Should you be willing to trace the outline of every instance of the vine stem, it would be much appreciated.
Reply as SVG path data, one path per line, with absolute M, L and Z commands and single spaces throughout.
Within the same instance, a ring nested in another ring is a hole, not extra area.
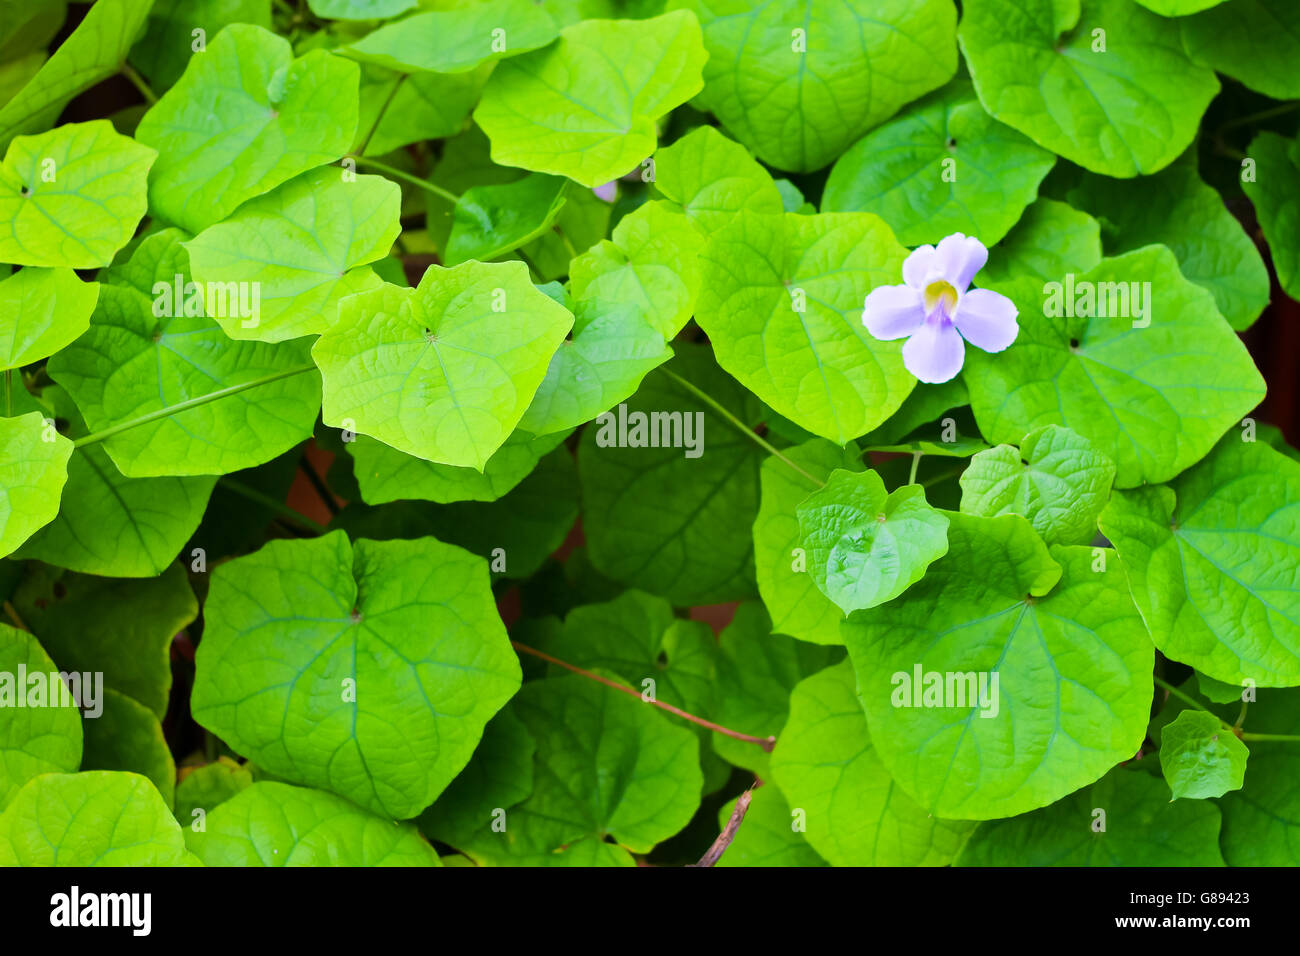
M 1242 732 L 1240 736 L 1242 740 L 1249 741 L 1299 742 L 1300 742 L 1300 735 L 1266 734 Z
M 768 453 L 782 462 L 811 482 L 818 488 L 823 488 L 826 484 L 799 466 L 759 435 L 712 397 L 689 381 L 667 368 L 660 368 L 662 372 L 681 385 L 723 417 L 726 421 Z
M 1153 676 L 1153 680 L 1156 685 L 1162 687 L 1169 693 L 1179 698 L 1186 703 L 1197 709 L 1216 717 L 1224 728 L 1233 733 L 1237 732 L 1233 726 L 1215 715 L 1206 707 L 1192 697 L 1158 676 Z
M 223 476 L 219 481 L 219 485 L 254 502 L 269 508 L 293 522 L 319 535 L 328 533 L 328 529 L 312 519 L 302 515 L 276 499 L 240 482 Z
M 3 602 L 3 609 L 5 613 L 19 630 L 31 632 L 30 630 L 19 615 L 12 603 L 7 600 Z
M 361 156 L 378 129 L 388 109 L 402 85 L 407 79 L 410 74 L 402 73 L 396 81 L 378 112 L 374 121 L 365 137 L 357 148 L 353 151 L 355 155 Z
M 158 102 L 158 97 L 137 70 L 128 63 L 124 61 L 119 72 L 132 83 L 145 99 L 148 105 L 152 105 Z
M 776 737 L 759 737 L 741 733 L 696 716 L 671 705 L 657 700 L 650 700 L 645 702 L 703 727 L 742 741 L 755 744 L 765 751 L 771 753 L 776 742 Z M 512 640 L 511 644 L 517 651 L 536 657 L 641 700 L 645 699 L 636 690 L 561 660 L 534 648 Z
M 165 407 L 74 440 L 74 447 L 82 447 L 102 441 L 129 429 L 154 422 L 219 399 L 291 376 L 315 370 L 314 364 L 268 374 L 257 379 L 231 386 L 169 406 Z
M 1214 135 L 1217 139 L 1226 131 L 1248 125 L 1261 120 L 1268 119 L 1288 113 L 1300 108 L 1300 100 L 1296 100 L 1240 117 L 1224 123 L 1215 131 Z
M 6 408 L 6 417 L 12 417 L 12 369 L 6 369 L 4 375 L 5 404 Z
M 748 810 L 755 789 L 763 783 L 756 777 L 754 783 L 738 797 L 729 820 L 711 846 L 697 863 L 688 865 L 692 867 L 713 867 L 731 844 Z
M 908 485 L 915 484 L 920 462 L 923 457 L 923 452 L 914 452 L 912 456 L 912 461 L 908 481 Z
M 373 159 L 352 154 L 353 160 L 359 165 L 366 165 L 381 172 L 407 182 L 412 185 L 425 190 L 455 205 L 459 202 L 460 196 L 434 184 L 382 162 Z

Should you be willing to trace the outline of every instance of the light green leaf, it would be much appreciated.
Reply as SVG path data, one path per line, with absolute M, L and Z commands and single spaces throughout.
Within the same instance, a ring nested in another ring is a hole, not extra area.
M 1092 171 L 1122 178 L 1156 172 L 1178 157 L 1194 139 L 1202 113 L 1220 88 L 1214 72 L 1191 62 L 1170 23 L 1127 0 L 967 0 L 958 37 L 979 98 L 991 116 L 1029 136 L 1034 141 Z
M 1097 533 L 1097 518 L 1108 500 L 1115 472 L 1114 464 L 1080 436 L 1067 428 L 1051 425 L 1033 431 L 1022 440 L 1019 449 L 1007 444 L 975 455 L 959 479 L 962 490 L 961 510 L 969 514 L 992 517 L 1004 514 L 1024 515 L 1047 544 L 1089 544 Z
M 253 783 L 253 776 L 249 770 L 232 759 L 222 756 L 213 763 L 181 770 L 184 775 L 176 786 L 174 815 L 184 828 L 191 828 L 201 818 L 206 826 L 206 814 Z M 203 811 L 202 817 L 195 814 L 195 810 Z
M 146 177 L 157 153 L 117 133 L 106 119 L 66 125 L 40 135 L 16 137 L 10 144 L 0 171 L 0 260 L 28 266 L 91 268 L 110 265 L 116 252 L 129 241 L 146 210 Z
M 61 268 L 51 269 L 25 268 L 0 281 L 0 370 L 16 369 L 48 357 L 66 346 L 87 329 L 99 292 L 98 284 L 81 281 L 71 269 Z
M 781 213 L 784 208 L 782 198 L 770 175 L 752 156 L 748 150 L 710 126 L 700 126 L 667 147 L 659 149 L 654 156 L 655 186 L 663 195 L 680 206 L 683 213 L 709 235 L 721 230 L 742 208 L 758 213 Z
M 1090 271 L 1100 263 L 1102 256 L 1099 223 L 1090 216 L 1056 200 L 1039 198 L 1026 211 L 1015 227 L 990 253 L 988 264 L 980 273 L 981 283 L 986 286 L 1004 283 L 1019 276 L 1033 276 L 1045 281 L 1059 281 L 1068 271 L 1078 274 Z
M 418 0 L 307 0 L 308 6 L 315 15 L 324 19 L 345 20 L 358 20 L 381 19 L 395 16 L 418 5 Z
M 1284 741 L 1260 742 L 1251 753 L 1247 790 L 1226 792 L 1217 804 L 1223 815 L 1222 848 L 1228 866 L 1295 866 L 1300 864 L 1300 792 L 1294 784 L 1300 777 L 1300 744 Z M 1293 735 L 1300 734 L 1300 691 L 1261 690 L 1257 692 L 1257 701 L 1249 705 L 1245 728 L 1250 732 Z M 1235 715 L 1240 705 L 1233 704 L 1230 712 Z M 1201 803 L 1179 804 L 1174 805 L 1201 806 Z
M 59 510 L 61 493 L 68 477 L 67 466 L 73 451 L 73 443 L 56 432 L 52 422 L 37 410 L 16 418 L 0 418 L 0 556 L 11 554 L 37 531 L 55 518 Z
M 173 638 L 195 620 L 199 609 L 184 568 L 174 563 L 156 578 L 123 580 L 68 573 L 51 568 L 30 571 L 12 599 L 22 618 L 64 671 L 103 673 L 106 687 L 119 691 L 150 708 L 161 721 L 167 711 L 172 681 L 170 651 Z
M 1042 807 L 1099 778 L 1110 767 L 1135 755 L 1145 734 L 1152 692 L 1153 647 L 1117 567 L 1095 572 L 1091 549 L 1055 547 L 1050 554 L 1024 517 L 1013 515 L 982 519 L 952 512 L 948 532 L 949 551 L 903 599 L 849 618 L 841 628 L 858 676 L 859 692 L 880 758 L 901 787 L 937 816 L 987 820 Z
M 1135 598 L 1155 642 L 1164 654 L 1219 680 L 1239 684 L 1247 677 L 1264 686 L 1300 685 L 1300 464 L 1261 443 L 1247 443 L 1230 434 L 1206 459 L 1165 487 L 1139 489 L 1115 495 L 1101 517 L 1102 532 L 1112 541 L 1122 557 Z
M 1150 246 L 1111 259 L 1082 275 L 1064 275 L 1045 285 L 1023 278 L 999 287 L 1019 308 L 1020 336 L 1011 348 L 996 357 L 969 349 L 964 374 L 979 429 L 993 443 L 1017 443 L 1029 432 L 1047 424 L 1065 425 L 1084 437 L 1116 464 L 1116 485 L 1122 488 L 1167 480 L 1207 454 L 1225 430 L 1254 408 L 1264 396 L 1264 383 L 1245 348 L 1215 308 L 1212 295 L 1182 277 L 1173 254 L 1162 246 Z
M 1220 811 L 1210 802 L 1168 802 L 1161 781 L 1142 770 L 1117 767 L 1095 784 L 1034 813 L 982 824 L 971 837 L 957 864 L 961 866 L 993 866 L 1216 867 L 1224 865 L 1218 846 Z
M 388 819 L 372 814 L 331 793 L 263 780 L 249 786 L 211 810 L 201 831 L 186 830 L 184 837 L 190 849 L 208 866 L 336 866 L 355 867 L 388 866 L 412 867 L 439 866 L 437 854 L 410 823 L 395 825 Z
M 493 162 L 562 175 L 593 188 L 628 172 L 655 150 L 658 119 L 699 92 L 702 87 L 701 69 L 706 58 L 698 22 L 689 12 L 677 11 L 642 21 L 587 20 L 564 29 L 557 44 L 499 63 L 488 82 L 474 118 L 492 142 Z
M 1232 790 L 1240 790 L 1244 781 L 1248 751 L 1247 747 L 1212 714 L 1188 709 L 1161 730 L 1159 757 L 1163 773 L 1176 801 L 1180 798 L 1195 799 L 1217 798 Z
M 659 370 L 648 375 L 634 397 L 595 426 L 584 429 L 577 452 L 583 499 L 583 525 L 593 565 L 605 575 L 685 606 L 741 599 L 754 595 L 752 542 L 744 530 L 751 525 L 758 505 L 758 470 L 764 454 L 709 407 Z M 744 420 L 757 421 L 758 410 L 752 397 L 717 369 L 703 346 L 682 345 L 668 367 Z M 680 430 L 673 424 L 675 415 L 681 416 Z
M 900 342 L 879 342 L 868 333 L 861 321 L 863 297 L 876 286 L 899 284 L 905 252 L 882 220 L 867 213 L 771 216 L 744 211 L 712 237 L 704 252 L 704 277 L 695 318 L 709 336 L 720 365 L 775 410 L 803 428 L 842 444 L 876 427 L 898 409 L 916 381 L 903 367 Z
M 1213 293 L 1217 307 L 1235 330 L 1245 329 L 1252 324 L 1269 301 L 1269 275 L 1254 243 L 1225 205 L 1219 193 L 1200 179 L 1192 151 L 1157 175 L 1123 182 L 1089 174 L 1068 194 L 1071 203 L 1093 214 L 1105 222 L 1107 252 L 1113 255 L 1131 251 L 1149 244 L 1167 245 L 1178 259 L 1182 275 Z
M 640 701 L 585 678 L 574 675 L 528 682 L 512 705 L 537 743 L 533 796 L 508 811 L 505 831 L 493 832 L 491 818 L 480 820 L 477 833 L 457 835 L 452 844 L 482 865 L 633 866 L 632 853 L 645 853 L 683 828 L 698 808 L 702 784 L 696 735 Z
M 81 717 L 74 701 L 53 703 L 47 694 L 53 680 L 57 682 L 59 669 L 32 635 L 0 622 L 0 808 L 4 808 L 27 781 L 42 774 L 76 770 L 80 765 L 83 749 L 83 731 Z M 42 692 L 39 706 L 32 706 L 31 689 L 25 677 L 20 684 L 20 667 L 27 676 L 40 675 Z M 0 841 L 0 856 L 4 846 Z
M 356 64 L 318 49 L 294 60 L 289 41 L 255 25 L 232 24 L 212 38 L 202 56 L 193 58 L 179 81 L 145 114 L 136 132 L 139 139 L 160 152 L 150 177 L 149 206 L 163 218 L 194 233 L 224 219 L 244 201 L 265 192 L 307 170 L 338 159 L 349 149 L 357 129 L 359 69 Z
M 324 377 L 324 421 L 330 425 L 354 428 L 402 451 L 436 462 L 482 469 L 519 422 L 548 367 L 551 357 L 573 324 L 571 313 L 531 285 L 525 264 L 517 261 L 497 264 L 471 262 L 449 269 L 431 265 L 415 290 L 388 285 L 349 298 L 340 306 L 339 321 L 322 335 L 311 352 Z
M 194 51 L 198 39 L 193 32 L 201 29 L 204 44 L 230 23 L 249 23 L 268 29 L 272 27 L 271 0 L 156 0 L 139 39 L 131 49 L 129 60 L 157 91 L 174 85 L 194 54 L 207 52 L 204 46 Z
M 101 712 L 96 715 L 87 714 L 83 727 L 85 737 L 82 770 L 117 770 L 138 773 L 151 780 L 169 807 L 173 806 L 176 774 L 176 767 L 157 716 L 141 703 L 111 688 L 104 688 L 102 697 L 98 702 Z
M 809 480 L 778 459 L 767 457 L 761 465 L 761 502 L 753 527 L 754 555 L 759 594 L 772 617 L 772 631 L 817 644 L 841 644 L 840 623 L 844 618 L 843 612 L 824 595 L 807 569 L 807 553 L 802 550 L 796 507 L 816 489 Z M 861 452 L 852 444 L 843 449 L 824 439 L 817 439 L 786 449 L 782 454 L 822 482 L 836 469 L 862 470 Z
M 617 309 L 628 309 L 655 327 L 667 341 L 675 337 L 693 314 L 701 283 L 700 257 L 705 243 L 705 234 L 687 218 L 663 201 L 650 201 L 623 218 L 615 228 L 611 240 L 604 240 L 572 261 L 570 287 L 576 301 L 579 325 Z
M 378 287 L 382 282 L 367 265 L 385 256 L 400 233 L 401 188 L 383 177 L 364 175 L 345 180 L 339 168 L 324 167 L 304 174 L 247 203 L 223 222 L 208 228 L 186 244 L 194 280 L 206 289 L 215 284 L 237 283 L 258 290 L 257 314 L 250 319 L 204 297 L 206 309 L 231 338 L 276 342 L 325 331 L 334 323 L 342 297 Z
M 83 19 L 32 79 L 0 111 L 0 147 L 7 146 L 16 135 L 35 132 L 53 125 L 66 104 L 76 96 L 119 71 L 152 6 L 151 0 L 100 0 L 92 6 Z
M 772 774 L 792 807 L 804 811 L 807 843 L 835 866 L 940 866 L 952 862 L 973 824 L 938 819 L 919 806 L 889 777 L 873 745 L 861 706 L 856 696 L 853 668 L 847 660 L 801 681 L 790 698 L 790 715 L 772 757 Z
M 794 827 L 794 818 L 781 792 L 769 783 L 755 789 L 747 810 L 736 834 L 717 863 L 717 867 L 819 867 L 827 865 Z M 732 799 L 718 811 L 719 827 L 725 827 L 731 816 L 736 801 Z
M 537 238 L 549 229 L 566 202 L 565 189 L 567 181 L 563 177 L 533 174 L 507 184 L 477 186 L 467 190 L 455 207 L 452 226 L 445 250 L 445 263 L 452 266 L 473 259 L 488 261 L 502 257 Z
M 954 232 L 977 236 L 988 247 L 1004 237 L 1036 195 L 1039 184 L 1055 164 L 1055 156 L 1012 129 L 991 119 L 981 106 L 968 79 L 963 77 L 921 100 L 856 143 L 834 164 L 820 204 L 825 212 L 872 212 L 886 220 L 902 243 L 909 246 L 934 243 Z
M 1244 701 L 1246 692 L 1244 687 L 1249 685 L 1238 685 L 1222 682 L 1198 672 L 1194 672 L 1197 688 L 1206 699 L 1216 703 L 1228 703 L 1236 701 Z
M 923 487 L 913 483 L 887 494 L 883 481 L 875 471 L 833 470 L 823 488 L 813 492 L 797 506 L 801 543 L 808 553 L 809 572 L 820 590 L 845 613 L 878 606 L 898 596 L 923 577 L 929 565 L 946 552 L 947 517 L 928 505 Z
M 1268 242 L 1279 284 L 1293 298 L 1300 297 L 1300 215 L 1300 139 L 1286 139 L 1273 132 L 1262 131 L 1250 143 L 1249 155 L 1257 164 L 1254 177 L 1243 178 L 1242 188 L 1253 205 L 1265 238 Z
M 91 771 L 74 774 L 51 773 L 33 779 L 17 793 L 0 817 L 0 866 L 137 867 L 191 865 L 181 829 L 155 787 L 144 776 L 120 771 Z
M 568 432 L 559 432 L 540 438 L 516 429 L 492 456 L 481 473 L 473 468 L 438 464 L 408 455 L 361 434 L 348 447 L 354 459 L 354 470 L 364 501 L 374 506 L 392 501 L 416 499 L 445 503 L 464 501 L 495 501 L 512 490 L 533 471 L 539 460 L 567 438 Z
M 705 89 L 699 100 L 742 142 L 767 163 L 781 169 L 804 172 L 825 167 L 855 141 L 907 103 L 949 81 L 956 70 L 955 9 L 947 0 L 849 0 L 845 2 L 782 0 L 757 5 L 741 0 L 675 0 L 674 5 L 692 7 L 700 16 L 710 57 L 704 71 Z
M 410 818 L 428 806 L 468 761 L 487 721 L 519 687 L 520 671 L 491 598 L 485 562 L 455 547 L 427 538 L 409 542 L 349 541 L 341 531 L 320 538 L 271 542 L 254 554 L 224 564 L 214 571 L 205 610 L 205 634 L 197 654 L 192 709 L 196 719 L 260 766 L 288 780 L 322 786 L 389 817 Z
M 1220 6 L 1221 0 L 1195 0 L 1194 8 L 1189 1 L 1183 12 L 1203 11 L 1179 21 L 1182 42 L 1192 60 L 1242 82 L 1246 86 L 1275 99 L 1286 100 L 1300 97 L 1300 78 L 1293 67 L 1300 55 L 1300 9 L 1290 0 L 1237 0 Z
M 404 74 L 371 64 L 363 64 L 361 70 L 358 138 L 365 143 L 364 155 L 381 156 L 405 146 L 425 140 L 450 138 L 460 132 L 477 103 L 492 68 L 490 64 L 465 73 L 451 74 L 424 73 Z
M 1165 17 L 1181 17 L 1201 11 L 1225 2 L 1225 0 L 1136 0 L 1142 5 L 1153 12 Z
M 189 292 L 189 266 L 180 230 L 168 229 L 150 236 L 139 245 L 130 260 L 102 273 L 99 300 L 88 332 L 49 361 L 47 371 L 72 397 L 92 432 L 121 427 L 145 415 L 164 413 L 158 420 L 120 430 L 105 439 L 103 448 L 126 477 L 221 474 L 267 462 L 310 436 L 319 408 L 319 380 L 311 371 L 308 343 L 231 342 L 215 321 L 201 314 L 202 300 Z M 164 410 L 184 406 L 170 415 Z
M 351 57 L 404 72 L 427 71 L 442 73 L 459 73 L 471 70 L 486 62 L 493 62 L 545 46 L 558 36 L 558 25 L 546 9 L 532 0 L 482 0 L 453 9 L 429 10 L 382 26 L 341 51 Z M 372 18 L 393 14 L 369 14 Z

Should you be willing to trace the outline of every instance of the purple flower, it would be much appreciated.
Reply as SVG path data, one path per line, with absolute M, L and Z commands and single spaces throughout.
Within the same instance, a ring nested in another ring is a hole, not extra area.
M 973 277 L 987 260 L 988 252 L 980 240 L 957 233 L 942 239 L 937 246 L 923 245 L 912 251 L 902 266 L 904 285 L 879 287 L 869 292 L 864 302 L 863 323 L 873 337 L 883 340 L 908 338 L 901 351 L 905 367 L 922 382 L 936 384 L 952 380 L 964 364 L 964 340 L 986 352 L 1000 352 L 1012 344 L 1018 335 L 1017 310 L 1009 298 L 991 290 L 968 288 Z
M 593 188 L 593 193 L 599 198 L 607 203 L 611 203 L 615 200 L 617 193 L 617 181 L 613 180 L 600 186 Z

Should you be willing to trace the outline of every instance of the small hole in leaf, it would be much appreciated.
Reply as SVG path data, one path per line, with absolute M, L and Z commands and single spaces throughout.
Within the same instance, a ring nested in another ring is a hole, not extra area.
M 656 657 L 656 664 L 661 668 L 667 667 L 668 659 L 666 652 L 661 650 Z
M 1073 350 L 1077 350 L 1080 345 L 1080 341 L 1076 338 L 1071 338 L 1069 341 L 1069 347 Z
M 951 136 L 947 138 L 946 147 L 950 150 L 955 149 L 957 143 L 955 139 Z

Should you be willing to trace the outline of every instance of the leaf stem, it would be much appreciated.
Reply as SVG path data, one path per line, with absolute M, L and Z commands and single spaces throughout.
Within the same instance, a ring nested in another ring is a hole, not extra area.
M 693 867 L 713 867 L 732 843 L 749 807 L 755 789 L 763 783 L 756 777 L 754 783 L 739 796 L 727 823 L 713 843 L 697 863 L 687 865 Z
M 711 396 L 690 382 L 666 367 L 660 367 L 662 372 L 681 385 L 718 413 L 729 423 L 769 454 L 773 456 L 810 481 L 818 488 L 823 488 L 826 484 L 795 463 L 754 431 Z
M 327 534 L 328 528 L 288 507 L 288 505 L 278 501 L 274 498 L 233 479 L 224 477 L 219 480 L 219 485 L 254 502 L 269 508 L 293 522 L 318 534 Z
M 5 403 L 6 408 L 5 417 L 12 417 L 12 369 L 6 369 L 4 375 Z
M 333 516 L 337 515 L 340 510 L 338 502 L 322 477 L 317 471 L 305 452 L 299 461 L 299 466 L 316 492 L 318 496 Z
M 1263 120 L 1286 114 L 1300 108 L 1300 100 L 1295 100 L 1274 107 L 1236 118 L 1225 123 L 1218 127 L 1214 134 L 1216 139 L 1222 136 L 1224 132 Z
M 1236 729 L 1213 713 L 1206 707 L 1192 697 L 1158 676 L 1152 676 L 1155 684 L 1195 708 L 1210 714 L 1220 720 L 1221 725 L 1230 732 L 1237 733 Z
M 128 63 L 124 61 L 119 72 L 134 85 L 150 106 L 158 102 L 158 97 L 137 70 Z
M 360 165 L 367 165 L 385 174 L 405 181 L 412 185 L 425 190 L 455 205 L 459 202 L 460 196 L 432 183 L 382 162 L 368 157 L 364 157 L 353 154 L 352 158 Z
M 408 78 L 409 74 L 402 73 L 396 81 L 378 112 L 374 121 L 362 142 L 353 152 L 358 157 L 364 154 L 366 148 L 377 131 L 388 109 L 401 86 Z
M 915 484 L 918 470 L 920 462 L 923 456 L 923 452 L 914 452 L 912 455 L 912 461 L 908 481 L 908 485 Z
M 147 413 L 141 416 L 82 437 L 74 441 L 74 447 L 81 447 L 105 440 L 127 430 L 172 416 L 207 403 L 294 375 L 316 370 L 314 364 L 272 373 L 257 379 L 231 386 Z
M 1251 733 L 1244 732 L 1240 734 L 1241 740 L 1250 741 L 1298 742 L 1300 742 L 1300 735 L 1267 734 Z
M 650 704 L 696 724 L 738 740 L 755 744 L 765 751 L 771 753 L 777 741 L 775 737 L 758 737 L 741 733 L 696 716 L 671 705 L 657 700 L 648 700 Z M 634 689 L 568 663 L 536 649 L 516 641 L 511 641 L 512 645 L 517 651 L 531 655 L 603 684 L 616 690 L 642 700 L 642 695 Z
M 30 630 L 21 618 L 13 605 L 9 600 L 3 601 L 3 609 L 5 613 L 13 622 L 18 629 L 29 632 Z

